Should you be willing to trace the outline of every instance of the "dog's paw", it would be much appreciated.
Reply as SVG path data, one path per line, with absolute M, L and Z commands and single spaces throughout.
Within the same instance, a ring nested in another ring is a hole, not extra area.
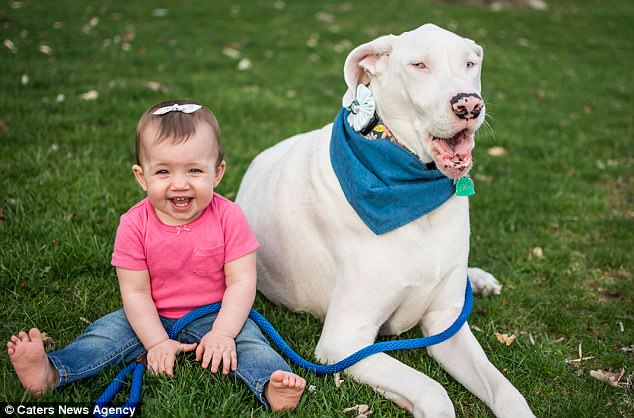
M 493 295 L 498 295 L 501 293 L 502 285 L 497 281 L 493 275 L 479 268 L 468 268 L 468 274 L 472 287 L 474 293 L 486 296 Z

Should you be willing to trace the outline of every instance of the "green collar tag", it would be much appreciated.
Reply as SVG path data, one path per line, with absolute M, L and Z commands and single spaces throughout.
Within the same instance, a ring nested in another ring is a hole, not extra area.
M 470 196 L 475 194 L 474 186 L 472 181 L 468 175 L 457 180 L 456 185 L 455 183 L 456 189 L 456 196 Z

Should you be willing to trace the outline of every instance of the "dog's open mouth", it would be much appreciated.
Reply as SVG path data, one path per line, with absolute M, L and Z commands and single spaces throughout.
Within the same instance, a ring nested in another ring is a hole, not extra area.
M 471 152 L 474 145 L 474 134 L 465 129 L 450 138 L 433 137 L 432 144 L 433 158 L 439 170 L 448 177 L 454 179 L 459 178 L 467 174 L 472 165 L 472 156 Z

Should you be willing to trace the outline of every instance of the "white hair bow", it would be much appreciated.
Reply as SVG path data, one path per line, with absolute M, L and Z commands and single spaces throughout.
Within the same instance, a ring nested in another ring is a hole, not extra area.
M 162 115 L 171 112 L 175 111 L 182 112 L 188 114 L 193 113 L 203 107 L 197 104 L 182 104 L 184 105 L 175 104 L 170 106 L 166 106 L 158 109 L 151 114 L 156 115 Z

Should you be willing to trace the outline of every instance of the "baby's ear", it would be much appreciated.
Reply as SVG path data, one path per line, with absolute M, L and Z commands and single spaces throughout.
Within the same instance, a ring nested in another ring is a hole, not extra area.
M 142 167 L 139 165 L 135 164 L 132 168 L 133 173 L 137 181 L 142 188 L 143 190 L 147 192 L 147 188 L 144 176 L 144 172 Z
M 224 159 L 219 165 L 215 167 L 215 173 L 214 186 L 212 187 L 216 188 L 222 179 L 224 175 L 226 167 L 226 162 Z

